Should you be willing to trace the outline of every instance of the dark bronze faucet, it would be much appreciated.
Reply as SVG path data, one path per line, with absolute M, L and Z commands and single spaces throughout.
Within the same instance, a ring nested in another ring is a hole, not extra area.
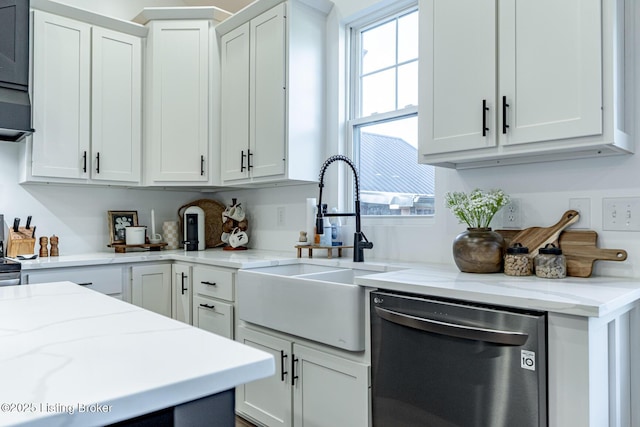
M 321 167 L 319 179 L 319 193 L 317 209 L 316 224 L 316 231 L 319 235 L 324 233 L 323 220 L 324 216 L 330 217 L 343 216 L 355 216 L 356 228 L 354 235 L 353 254 L 353 262 L 364 262 L 364 256 L 363 249 L 372 249 L 373 243 L 368 241 L 361 229 L 359 179 L 357 170 L 351 159 L 343 155 L 335 155 L 328 158 Z M 322 193 L 324 185 L 324 175 L 328 166 L 335 161 L 343 161 L 349 165 L 355 177 L 355 213 L 326 213 L 326 204 L 323 209 L 322 198 Z

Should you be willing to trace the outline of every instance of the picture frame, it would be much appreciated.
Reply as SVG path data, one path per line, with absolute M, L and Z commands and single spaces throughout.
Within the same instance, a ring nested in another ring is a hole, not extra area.
M 109 210 L 107 214 L 110 242 L 111 245 L 116 244 L 125 244 L 125 228 L 129 226 L 138 226 L 138 215 L 137 211 L 121 211 Z

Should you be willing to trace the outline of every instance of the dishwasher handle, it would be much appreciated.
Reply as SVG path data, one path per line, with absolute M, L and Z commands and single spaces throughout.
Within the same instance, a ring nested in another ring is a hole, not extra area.
M 406 314 L 376 306 L 375 311 L 380 317 L 388 321 L 404 326 L 424 331 L 465 339 L 482 341 L 495 344 L 500 344 L 514 346 L 518 346 L 522 345 L 528 340 L 528 333 L 499 330 L 464 325 L 440 321 L 433 319 L 424 318 Z

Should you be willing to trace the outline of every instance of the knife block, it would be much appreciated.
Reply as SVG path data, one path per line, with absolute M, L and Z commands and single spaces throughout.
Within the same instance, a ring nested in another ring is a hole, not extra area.
M 34 253 L 35 241 L 33 234 L 33 228 L 27 229 L 24 227 L 19 227 L 17 232 L 10 228 L 9 231 L 9 236 L 6 256 L 14 258 L 19 255 L 28 255 Z

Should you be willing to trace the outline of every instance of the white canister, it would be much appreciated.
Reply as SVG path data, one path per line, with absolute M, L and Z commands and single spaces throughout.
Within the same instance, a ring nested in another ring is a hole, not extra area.
M 165 241 L 168 245 L 164 249 L 177 249 L 179 246 L 179 236 L 178 225 L 177 221 L 165 221 L 162 228 Z
M 125 228 L 125 236 L 127 245 L 138 245 L 145 244 L 146 231 L 146 227 L 142 226 L 130 226 Z

